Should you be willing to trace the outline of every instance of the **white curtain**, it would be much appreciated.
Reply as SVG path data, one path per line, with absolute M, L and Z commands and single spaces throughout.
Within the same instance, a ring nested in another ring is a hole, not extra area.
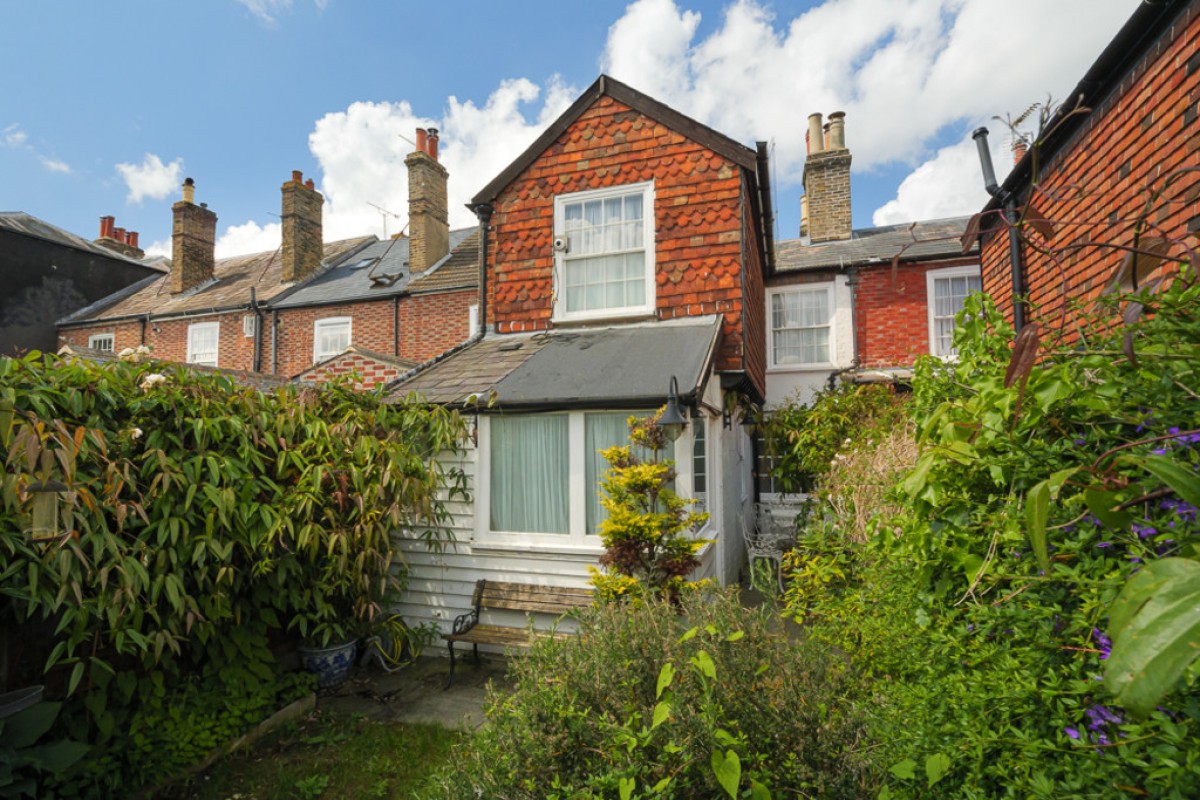
M 569 534 L 569 462 L 568 417 L 564 414 L 553 415 L 493 416 L 490 421 L 490 524 L 493 531 L 511 532 Z
M 645 412 L 600 412 L 585 414 L 586 442 L 586 484 L 588 488 L 587 505 L 587 535 L 598 534 L 599 525 L 607 518 L 607 513 L 600 502 L 600 482 L 609 468 L 608 462 L 598 452 L 613 446 L 629 444 L 628 418 L 632 416 L 643 418 L 649 415 Z M 632 452 L 640 459 L 647 462 L 652 456 L 646 448 L 635 447 Z

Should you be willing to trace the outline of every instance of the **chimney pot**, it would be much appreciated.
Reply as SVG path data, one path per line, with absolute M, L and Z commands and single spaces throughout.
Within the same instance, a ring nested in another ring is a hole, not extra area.
M 301 170 L 292 170 L 292 180 L 294 183 L 301 184 L 303 183 L 303 175 Z
M 429 128 L 427 143 L 428 147 L 427 152 L 436 162 L 438 159 L 439 131 L 435 128 Z
M 182 189 L 182 197 L 184 203 L 194 204 L 195 181 L 190 177 L 185 179 Z
M 419 152 L 427 152 L 427 131 L 423 128 L 416 128 L 416 150 Z
M 829 149 L 838 150 L 846 149 L 845 138 L 845 112 L 839 111 L 829 114 Z
M 818 153 L 823 151 L 823 146 L 824 140 L 822 122 L 822 114 L 818 113 L 809 114 L 808 120 L 809 124 L 808 136 L 810 153 Z
M 125 243 L 125 229 L 120 227 L 116 227 L 113 231 L 113 238 L 120 242 Z
M 315 184 L 312 178 L 306 180 L 304 185 L 311 190 L 315 190 Z
M 127 235 L 127 243 L 135 248 L 139 248 L 139 233 L 136 231 L 130 231 Z

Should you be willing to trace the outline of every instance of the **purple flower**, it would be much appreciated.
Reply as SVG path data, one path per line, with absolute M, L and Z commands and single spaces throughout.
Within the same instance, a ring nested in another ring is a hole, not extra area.
M 1073 727 L 1068 726 L 1063 729 L 1065 734 L 1069 737 L 1074 740 L 1079 740 L 1081 735 L 1079 730 Z
M 1148 525 L 1143 525 L 1133 524 L 1131 528 L 1141 539 L 1145 539 L 1155 535 L 1158 533 L 1157 529 Z
M 1101 651 L 1101 660 L 1105 660 L 1110 656 L 1112 648 L 1112 644 L 1111 640 L 1104 632 L 1097 628 L 1092 628 L 1092 634 L 1098 649 Z M 1103 706 L 1098 707 L 1103 709 Z
M 1095 546 L 1098 548 L 1108 548 L 1112 546 L 1112 542 L 1108 541 L 1102 541 Z
M 1082 446 L 1086 444 L 1086 440 L 1080 437 L 1076 437 L 1073 442 L 1078 446 Z

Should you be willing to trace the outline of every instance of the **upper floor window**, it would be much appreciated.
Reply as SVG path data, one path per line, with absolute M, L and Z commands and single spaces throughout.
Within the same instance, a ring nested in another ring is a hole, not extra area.
M 316 320 L 314 324 L 314 362 L 318 362 L 339 354 L 346 350 L 351 345 L 351 317 L 335 317 Z
M 561 320 L 584 320 L 648 314 L 654 311 L 654 193 L 652 181 L 560 196 L 555 199 L 556 317 Z
M 105 352 L 113 352 L 115 349 L 115 335 L 112 333 L 98 334 L 89 336 L 88 345 L 89 348 Z
M 955 327 L 955 317 L 963 308 L 965 298 L 972 292 L 981 291 L 982 286 L 979 267 L 974 266 L 929 271 L 927 275 L 927 296 L 930 336 L 930 354 L 941 357 L 951 357 L 957 354 L 953 346 L 953 335 Z
M 770 294 L 770 323 L 771 329 L 770 366 L 828 365 L 832 363 L 834 299 L 832 284 L 815 287 L 792 288 L 775 291 Z
M 191 363 L 216 367 L 218 363 L 218 351 L 220 322 L 206 322 L 189 324 L 188 331 L 187 363 Z

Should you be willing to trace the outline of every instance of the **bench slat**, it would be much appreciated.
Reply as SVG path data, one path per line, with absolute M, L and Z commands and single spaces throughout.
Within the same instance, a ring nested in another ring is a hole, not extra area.
M 537 637 L 550 636 L 557 638 L 564 638 L 571 635 L 563 632 L 535 631 L 531 632 L 527 629 L 482 624 L 475 626 L 466 632 L 456 635 L 444 634 L 443 638 L 449 641 L 467 642 L 471 643 L 501 645 L 515 647 L 529 647 Z

